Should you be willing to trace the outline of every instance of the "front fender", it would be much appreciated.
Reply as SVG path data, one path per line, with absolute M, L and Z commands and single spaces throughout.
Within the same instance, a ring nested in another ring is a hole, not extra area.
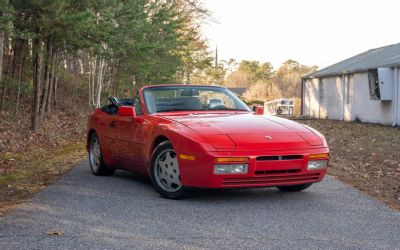
M 181 160 L 179 157 L 180 154 L 193 155 L 200 155 L 204 154 L 208 151 L 216 151 L 216 149 L 204 138 L 196 132 L 180 124 L 174 123 L 168 124 L 159 124 L 155 126 L 151 137 L 152 138 L 151 143 L 147 145 L 147 149 L 145 153 L 147 154 L 145 166 L 146 166 L 148 173 L 150 173 L 150 167 L 151 157 L 154 149 L 157 145 L 157 138 L 163 137 L 170 141 L 178 156 L 178 161 L 181 166 Z

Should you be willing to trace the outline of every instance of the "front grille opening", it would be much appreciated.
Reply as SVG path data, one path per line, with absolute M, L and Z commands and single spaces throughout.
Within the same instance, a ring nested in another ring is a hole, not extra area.
M 286 155 L 282 156 L 260 156 L 255 159 L 258 161 L 270 161 L 287 160 L 296 160 L 303 159 L 303 156 L 301 155 Z
M 283 174 L 294 173 L 298 173 L 302 170 L 298 169 L 289 169 L 285 170 L 273 170 L 259 171 L 255 171 L 255 175 L 261 175 L 278 174 Z
M 320 177 L 320 173 L 314 173 L 312 174 L 306 174 L 284 175 L 279 175 L 261 176 L 253 177 L 231 178 L 224 178 L 223 183 L 224 186 L 228 186 L 232 187 L 237 186 L 247 186 L 245 187 L 252 186 L 256 187 L 269 186 L 278 186 L 283 184 L 287 185 L 289 183 L 297 184 L 314 182 L 318 181 Z

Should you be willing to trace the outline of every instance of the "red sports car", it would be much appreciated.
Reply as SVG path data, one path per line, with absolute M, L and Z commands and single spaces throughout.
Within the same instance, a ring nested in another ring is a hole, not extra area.
M 323 135 L 311 128 L 292 121 L 272 116 L 265 116 L 254 113 L 234 94 L 224 87 L 216 86 L 184 85 L 154 85 L 140 88 L 134 100 L 109 98 L 110 104 L 94 111 L 88 119 L 87 145 L 91 170 L 96 175 L 112 175 L 116 168 L 149 175 L 155 188 L 163 197 L 177 199 L 187 194 L 188 188 L 233 188 L 276 187 L 284 191 L 301 191 L 322 180 L 327 170 L 329 157 L 329 150 Z

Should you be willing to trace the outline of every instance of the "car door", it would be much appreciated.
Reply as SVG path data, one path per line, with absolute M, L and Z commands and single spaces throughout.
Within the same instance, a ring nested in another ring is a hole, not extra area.
M 134 107 L 137 114 L 136 117 L 132 117 L 122 116 L 118 115 L 114 117 L 115 133 L 115 140 L 117 140 L 113 143 L 115 146 L 115 155 L 118 159 L 120 166 L 118 166 L 127 170 L 131 170 L 139 172 L 145 172 L 144 163 L 141 154 L 142 149 L 141 144 L 143 129 L 143 113 L 140 105 L 139 105 Z
M 116 113 L 107 112 L 103 111 L 99 114 L 96 119 L 96 131 L 100 139 L 101 149 L 102 150 L 103 158 L 107 165 L 116 166 L 115 157 L 115 145 L 114 147 L 115 140 L 114 140 L 116 136 L 113 122 L 116 115 Z

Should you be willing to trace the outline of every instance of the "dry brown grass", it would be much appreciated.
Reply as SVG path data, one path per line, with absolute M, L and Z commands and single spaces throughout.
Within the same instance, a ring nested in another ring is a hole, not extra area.
M 381 200 L 393 208 L 400 210 L 400 129 L 382 125 L 326 120 L 297 120 L 300 122 L 308 125 L 318 130 L 326 136 L 331 153 L 330 168 L 328 173 L 349 184 L 368 194 Z
M 13 210 L 18 204 L 30 198 L 36 193 L 48 185 L 53 183 L 61 176 L 67 172 L 82 159 L 86 158 L 85 143 L 85 134 L 87 111 L 78 109 L 73 110 L 69 109 L 68 111 L 59 111 L 50 116 L 48 116 L 37 133 L 32 133 L 29 128 L 30 124 L 29 116 L 22 115 L 18 117 L 13 117 L 9 114 L 1 114 L 0 127 L 0 216 L 4 215 L 8 212 Z

